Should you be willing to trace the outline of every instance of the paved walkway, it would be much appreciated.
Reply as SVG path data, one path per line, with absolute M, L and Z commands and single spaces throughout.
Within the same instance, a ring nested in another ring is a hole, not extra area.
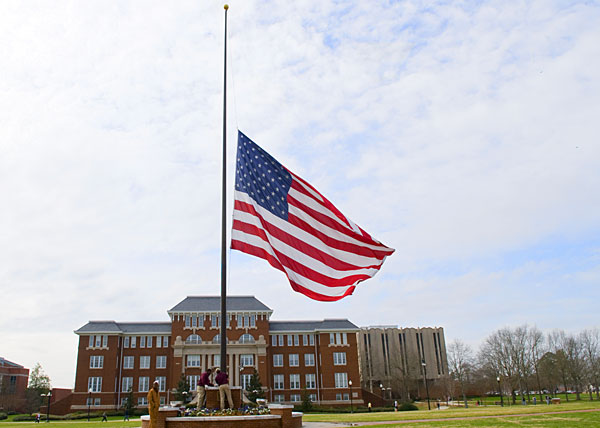
M 308 428 L 343 428 L 370 425 L 408 424 L 409 423 L 432 422 L 455 421 L 478 419 L 505 418 L 510 417 L 538 416 L 543 415 L 565 414 L 578 413 L 600 412 L 600 409 L 584 409 L 582 410 L 575 410 L 555 411 L 535 413 L 510 414 L 500 415 L 494 415 L 463 417 L 437 418 L 423 419 L 401 420 L 378 421 L 364 422 L 341 423 L 325 422 L 303 422 L 303 427 Z

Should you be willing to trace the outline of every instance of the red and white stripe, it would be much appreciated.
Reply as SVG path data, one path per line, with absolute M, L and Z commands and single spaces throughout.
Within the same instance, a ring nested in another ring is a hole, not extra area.
M 235 191 L 235 201 L 233 217 L 232 248 L 265 259 L 273 266 L 286 274 L 294 290 L 318 301 L 335 301 L 353 293 L 355 287 L 358 283 L 375 275 L 387 257 L 395 251 L 370 237 L 367 233 L 349 220 L 312 186 L 297 176 L 290 172 L 293 180 L 287 196 L 289 211 L 287 222 L 256 203 L 247 193 Z

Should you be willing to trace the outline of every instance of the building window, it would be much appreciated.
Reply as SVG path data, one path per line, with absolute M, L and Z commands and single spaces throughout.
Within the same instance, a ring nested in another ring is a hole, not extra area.
M 213 356 L 213 367 L 220 367 L 220 355 L 218 354 Z
M 278 346 L 277 345 L 277 335 L 271 335 L 271 345 L 274 347 Z
M 167 365 L 167 356 L 157 356 L 156 359 L 156 368 L 159 369 L 165 369 Z
M 104 356 L 90 356 L 90 368 L 103 368 L 103 364 Z
M 314 340 L 315 338 L 314 334 L 310 334 L 309 337 L 309 344 L 310 346 L 314 346 L 315 342 Z
M 300 375 L 298 374 L 290 374 L 290 389 L 300 389 Z
M 274 376 L 274 383 L 273 385 L 275 390 L 280 390 L 284 389 L 284 375 L 282 374 L 277 374 L 275 375 Z
M 289 366 L 292 367 L 298 367 L 299 365 L 299 354 L 289 354 Z
M 290 397 L 290 401 L 293 402 L 299 402 L 301 401 L 301 397 L 300 394 L 291 394 Z
M 304 334 L 302 335 L 303 339 L 303 346 L 308 346 L 308 335 L 306 334 Z
M 345 401 L 349 401 L 350 397 L 349 399 L 349 393 L 343 393 L 343 398 Z
M 89 339 L 88 347 L 92 348 L 93 346 L 94 348 L 95 340 L 95 336 L 90 334 Z
M 125 356 L 123 359 L 123 368 L 126 369 L 133 369 L 134 367 L 134 356 Z
M 274 354 L 273 357 L 273 366 L 276 367 L 283 367 L 283 355 L 281 354 Z
M 157 348 L 161 348 L 162 346 L 162 336 L 157 336 L 156 339 L 156 346 Z
M 123 377 L 122 380 L 122 392 L 128 392 L 133 389 L 133 377 Z
M 124 348 L 129 348 L 130 344 L 130 338 L 129 336 L 125 336 L 123 340 L 124 340 Z
M 334 365 L 346 365 L 346 353 L 344 352 L 334 352 L 333 355 L 333 359 Z
M 88 380 L 88 391 L 97 392 L 101 392 L 102 382 L 102 377 L 89 377 Z
M 186 338 L 186 344 L 201 344 L 202 342 L 202 340 L 200 336 L 196 334 L 192 334 Z
M 198 325 L 198 318 L 196 316 L 192 316 L 191 319 L 192 323 L 191 323 L 192 328 L 196 328 Z
M 196 390 L 196 387 L 200 378 L 200 375 L 190 375 L 186 377 L 188 384 L 188 386 L 190 391 Z
M 101 399 L 99 398 L 94 398 L 94 406 L 100 406 L 101 402 Z
M 239 342 L 240 343 L 254 343 L 255 341 L 253 336 L 249 334 L 244 334 L 240 337 Z
M 139 377 L 139 386 L 138 391 L 141 392 L 148 392 L 149 390 L 149 379 L 151 379 L 147 376 L 142 376 L 144 377 Z
M 211 327 L 217 328 L 218 326 L 219 328 L 219 316 L 214 314 L 212 315 L 211 316 Z
M 243 390 L 246 390 L 250 383 L 252 375 L 250 374 L 242 374 L 241 377 L 241 385 Z
M 140 348 L 145 348 L 146 346 L 146 337 L 144 336 L 140 336 Z
M 278 402 L 279 403 L 284 402 L 285 398 L 286 397 L 282 394 L 275 394 L 274 397 L 274 402 Z
M 256 327 L 256 315 L 250 315 L 250 327 Z
M 335 379 L 335 388 L 347 388 L 348 386 L 348 382 L 347 373 L 334 373 Z
M 191 319 L 190 315 L 185 315 L 185 327 L 191 327 Z
M 241 354 L 240 357 L 240 365 L 243 367 L 249 367 L 254 365 L 254 358 L 253 354 Z
M 341 333 L 337 332 L 339 333 L 330 333 L 330 344 L 341 345 L 346 345 L 347 343 L 347 333 Z
M 131 339 L 131 340 L 130 344 L 131 348 L 136 348 L 136 338 L 137 340 L 136 336 L 132 336 Z
M 148 369 L 150 368 L 151 360 L 150 356 L 140 356 L 140 369 Z
M 280 346 L 284 346 L 284 335 L 280 334 L 282 335 L 278 335 L 278 345 Z
M 166 397 L 162 396 L 160 398 L 160 406 L 164 406 L 166 403 Z
M 106 348 L 107 346 L 108 348 L 108 337 L 107 335 L 103 335 L 102 338 L 102 346 Z
M 188 355 L 187 358 L 187 367 L 200 367 L 201 365 L 201 356 L 199 355 Z
M 293 346 L 293 335 L 289 334 L 288 336 L 287 334 L 287 345 L 289 346 Z
M 220 334 L 216 334 L 212 340 L 212 343 L 215 344 L 220 344 L 221 342 L 221 336 Z M 226 342 L 227 343 L 229 343 L 228 338 Z
M 138 397 L 138 406 L 147 406 L 148 404 L 147 397 Z
M 336 393 L 336 400 L 338 401 L 342 401 L 342 394 L 340 393 Z
M 147 344 L 146 342 L 147 348 L 152 348 L 152 336 L 147 336 Z
M 169 337 L 168 336 L 164 336 L 163 339 L 163 347 L 166 348 L 168 347 L 168 342 Z
M 166 377 L 164 376 L 160 376 L 156 377 L 156 379 L 159 383 L 159 391 L 161 392 L 165 392 L 166 390 Z
M 314 354 L 304 354 L 305 364 L 306 367 L 314 366 L 315 364 L 315 358 Z
M 313 372 L 313 374 L 307 374 L 305 375 L 306 387 L 308 389 L 315 389 L 316 387 L 316 376 Z
M 315 402 L 317 401 L 317 395 L 318 394 L 313 393 L 309 394 L 310 401 L 314 403 Z
M 299 335 L 297 334 L 295 335 L 293 335 L 294 341 L 294 346 L 299 346 Z

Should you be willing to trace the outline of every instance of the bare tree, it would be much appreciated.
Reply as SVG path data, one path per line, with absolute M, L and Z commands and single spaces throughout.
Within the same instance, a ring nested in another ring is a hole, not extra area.
M 579 334 L 579 339 L 583 348 L 583 354 L 585 362 L 586 376 L 587 382 L 589 386 L 589 391 L 590 401 L 593 400 L 593 386 L 595 387 L 597 399 L 600 399 L 599 385 L 600 371 L 600 332 L 597 328 L 589 330 L 584 330 Z
M 465 385 L 474 362 L 472 348 L 458 339 L 455 339 L 447 348 L 448 361 L 450 373 L 453 378 L 458 381 L 461 387 L 461 393 L 466 409 L 468 405 L 465 392 Z

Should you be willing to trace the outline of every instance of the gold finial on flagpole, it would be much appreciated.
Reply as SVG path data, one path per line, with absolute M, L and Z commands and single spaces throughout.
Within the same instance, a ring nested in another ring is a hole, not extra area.
M 225 4 L 224 7 L 225 10 L 228 10 L 229 6 L 228 4 Z

